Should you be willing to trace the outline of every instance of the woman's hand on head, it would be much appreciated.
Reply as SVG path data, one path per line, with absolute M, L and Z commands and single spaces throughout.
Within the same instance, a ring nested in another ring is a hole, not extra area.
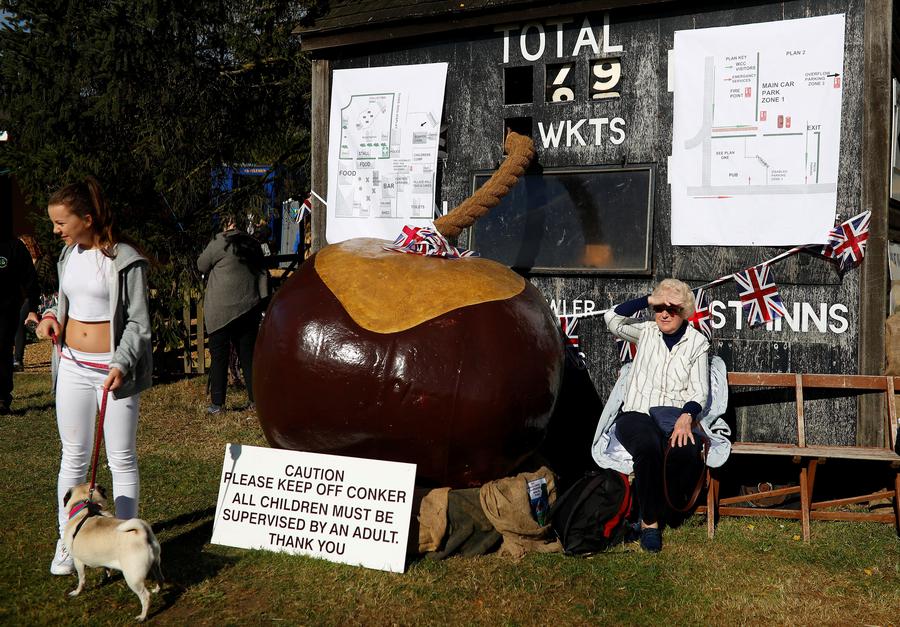
M 35 332 L 39 339 L 46 339 L 51 336 L 55 337 L 59 337 L 61 332 L 61 328 L 57 320 L 52 317 L 45 317 L 38 325 Z
M 672 433 L 669 440 L 670 447 L 680 447 L 686 445 L 689 441 L 694 445 L 695 439 L 691 429 L 693 421 L 692 416 L 686 412 L 680 416 L 676 422 Z
M 116 367 L 112 367 L 103 385 L 104 389 L 111 391 L 118 389 L 123 384 L 124 377 L 120 370 Z

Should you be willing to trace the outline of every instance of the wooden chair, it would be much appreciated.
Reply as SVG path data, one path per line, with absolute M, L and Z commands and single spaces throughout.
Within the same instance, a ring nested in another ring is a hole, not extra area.
M 900 456 L 895 451 L 897 431 L 900 427 L 895 405 L 895 387 L 900 381 L 900 377 L 855 375 L 730 372 L 728 376 L 729 390 L 745 387 L 791 388 L 795 389 L 797 444 L 758 442 L 734 442 L 731 454 L 791 457 L 799 467 L 799 485 L 750 495 L 719 499 L 719 480 L 716 472 L 708 473 L 707 506 L 696 509 L 698 513 L 706 513 L 709 538 L 714 536 L 716 515 L 745 516 L 766 516 L 801 520 L 803 540 L 808 542 L 810 537 L 810 520 L 861 520 L 893 522 L 900 535 Z M 845 390 L 849 393 L 882 392 L 885 397 L 884 426 L 884 439 L 880 446 L 834 446 L 806 445 L 804 414 L 804 390 L 812 388 Z M 844 459 L 888 462 L 895 472 L 893 489 L 843 499 L 816 502 L 812 499 L 817 465 L 828 459 Z M 867 512 L 825 511 L 825 509 L 884 498 L 893 498 L 893 512 Z M 766 498 L 799 494 L 801 502 L 800 509 L 742 507 L 735 504 L 757 501 Z

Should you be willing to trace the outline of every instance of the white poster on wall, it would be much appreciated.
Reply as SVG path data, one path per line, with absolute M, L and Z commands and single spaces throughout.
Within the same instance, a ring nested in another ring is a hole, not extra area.
M 330 114 L 328 196 L 326 238 L 331 244 L 355 237 L 372 237 L 393 240 L 406 224 L 426 226 L 434 217 L 436 168 L 447 67 L 446 63 L 339 70 L 334 71 Z
M 227 444 L 225 453 L 211 543 L 230 546 L 307 555 L 337 562 L 396 572 L 404 571 L 416 468 L 415 464 L 292 451 L 234 444 Z
M 674 97 L 673 146 L 669 169 L 672 197 L 672 243 L 676 245 L 790 245 L 824 243 L 835 219 L 839 161 L 845 18 L 841 15 L 675 32 L 670 72 Z
M 900 83 L 896 79 L 892 79 L 892 129 L 891 152 L 891 175 L 890 194 L 892 199 L 900 200 L 900 141 L 897 140 L 900 138 Z
M 890 292 L 889 315 L 896 313 L 900 308 L 900 243 L 896 242 L 889 242 L 888 254 L 889 264 L 889 272 L 891 284 Z

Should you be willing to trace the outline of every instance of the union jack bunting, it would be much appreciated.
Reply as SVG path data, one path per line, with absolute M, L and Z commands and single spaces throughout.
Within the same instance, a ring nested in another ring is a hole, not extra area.
M 695 313 L 688 319 L 692 326 L 703 334 L 707 339 L 711 339 L 712 331 L 710 322 L 711 315 L 709 309 L 709 303 L 707 295 L 704 288 L 698 288 L 692 291 L 695 299 Z
M 617 338 L 616 343 L 621 364 L 627 363 L 633 360 L 636 354 L 637 348 L 636 343 L 630 342 Z
M 384 250 L 429 256 L 436 256 L 446 258 L 460 258 L 478 255 L 473 251 L 459 249 L 451 245 L 447 239 L 434 228 L 430 227 L 416 227 L 405 225 L 400 234 L 391 245 L 384 245 Z
M 868 238 L 871 211 L 867 211 L 851 218 L 834 228 L 828 235 L 828 241 L 821 250 L 821 254 L 826 258 L 833 259 L 838 263 L 841 273 L 859 265 L 863 259 Z
M 636 343 L 631 342 L 617 338 L 616 343 L 617 349 L 621 363 L 627 363 L 633 360 L 636 354 L 637 348 Z M 632 315 L 631 317 L 640 320 L 646 317 L 643 310 Z
M 312 206 L 311 200 L 311 196 L 308 196 L 305 201 L 301 202 L 297 200 L 290 199 L 283 204 L 283 211 L 287 211 L 289 218 L 297 223 L 301 222 L 307 215 L 310 215 Z
M 579 350 L 579 336 L 575 334 L 578 323 L 578 318 L 573 316 L 558 315 L 560 325 L 566 340 L 566 345 L 576 350 Z
M 774 281 L 774 276 L 769 266 L 765 264 L 761 264 L 732 275 L 740 288 L 740 299 L 743 305 L 743 309 L 747 312 L 749 325 L 753 326 L 783 317 L 785 313 L 785 308 Z
M 299 222 L 303 220 L 305 216 L 310 215 L 312 210 L 312 205 L 311 196 L 308 196 L 303 202 L 300 207 L 296 221 Z

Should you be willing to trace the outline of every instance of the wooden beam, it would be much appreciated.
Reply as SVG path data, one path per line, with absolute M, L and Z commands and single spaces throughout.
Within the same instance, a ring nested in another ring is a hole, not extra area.
M 878 374 L 884 370 L 884 325 L 887 309 L 887 236 L 890 161 L 891 91 L 891 36 L 893 4 L 891 0 L 864 0 L 864 64 L 863 107 L 861 161 L 861 186 L 860 209 L 872 211 L 866 252 L 859 281 L 860 306 L 859 319 L 859 371 L 863 374 Z M 860 398 L 856 433 L 858 445 L 877 446 L 883 442 L 883 421 L 876 398 Z
M 885 396 L 886 404 L 886 425 L 885 442 L 888 448 L 893 450 L 896 446 L 896 438 L 900 436 L 900 423 L 898 423 L 896 411 L 896 397 L 893 377 L 888 377 L 888 384 Z
M 379 43 L 407 38 L 428 36 L 476 28 L 510 24 L 517 24 L 572 15 L 595 14 L 612 9 L 639 7 L 643 5 L 674 4 L 674 0 L 581 0 L 575 2 L 553 3 L 541 3 L 536 6 L 473 14 L 446 13 L 432 16 L 419 16 L 401 21 L 384 22 L 374 27 L 358 25 L 317 30 L 313 29 L 294 31 L 301 36 L 301 46 L 304 51 L 319 51 L 353 45 Z
M 883 490 L 878 492 L 859 496 L 831 500 L 812 503 L 812 510 L 820 510 L 832 507 L 840 507 L 852 504 L 882 499 L 890 499 L 893 495 L 893 490 Z
M 802 537 L 804 542 L 809 542 L 810 538 L 810 486 L 809 482 L 808 469 L 807 465 L 803 465 L 800 471 L 800 486 L 801 508 L 801 527 Z
M 201 374 L 206 374 L 206 349 L 205 326 L 204 301 L 203 296 L 196 292 L 192 292 L 191 296 L 197 299 L 196 311 L 197 329 L 196 333 L 197 339 L 197 372 Z
M 803 400 L 803 382 L 802 375 L 798 374 L 796 376 L 795 388 L 796 402 L 796 418 L 798 446 L 805 447 L 805 422 Z
M 728 372 L 728 385 L 743 386 L 776 387 L 794 387 L 797 381 L 796 376 L 802 376 L 802 383 L 805 388 L 852 389 L 882 391 L 886 390 L 888 385 L 888 377 L 876 375 L 820 374 L 770 373 L 755 372 Z M 895 388 L 900 384 L 900 377 L 890 377 Z
M 790 486 L 790 487 L 774 489 L 773 490 L 751 494 L 741 495 L 724 498 L 719 500 L 719 505 L 729 505 L 739 503 L 754 502 L 752 501 L 768 498 L 798 494 L 800 489 L 799 486 Z
M 323 59 L 316 59 L 311 62 L 312 79 L 311 84 L 311 100 L 312 104 L 311 119 L 311 176 L 312 190 L 327 200 L 328 175 L 328 148 L 331 92 L 331 62 Z M 311 225 L 311 252 L 316 252 L 327 244 L 326 237 L 327 207 L 314 196 L 312 200 Z
M 884 448 L 866 447 L 820 446 L 816 445 L 801 447 L 790 444 L 746 442 L 735 442 L 732 447 L 732 454 L 772 455 L 781 456 L 796 456 L 800 458 L 819 458 L 848 459 L 873 461 L 900 462 L 900 457 L 893 451 Z

